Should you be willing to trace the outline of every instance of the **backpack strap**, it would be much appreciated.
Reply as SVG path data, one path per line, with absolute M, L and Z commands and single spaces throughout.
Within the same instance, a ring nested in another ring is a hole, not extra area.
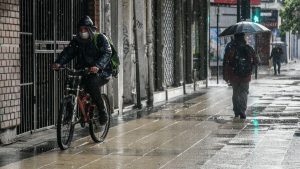
M 100 34 L 99 33 L 95 33 L 93 38 L 93 42 L 94 46 L 98 49 L 96 50 L 99 50 L 98 43 L 97 45 L 97 40 Z
M 115 51 L 115 49 L 112 42 L 111 38 L 108 38 L 105 34 L 99 33 L 95 33 L 94 36 L 93 40 L 93 44 L 95 45 L 98 50 L 99 50 L 99 48 L 97 44 L 97 40 L 100 34 L 103 34 L 101 35 L 105 36 L 109 43 L 111 48 L 113 48 L 111 49 Z

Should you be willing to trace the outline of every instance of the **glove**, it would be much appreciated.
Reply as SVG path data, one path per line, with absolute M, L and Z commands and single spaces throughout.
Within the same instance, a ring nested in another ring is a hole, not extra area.
M 55 63 L 51 65 L 52 70 L 58 71 L 60 69 L 61 65 L 57 63 Z

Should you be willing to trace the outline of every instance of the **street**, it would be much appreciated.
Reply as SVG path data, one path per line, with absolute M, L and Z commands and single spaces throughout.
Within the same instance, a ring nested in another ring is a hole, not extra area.
M 102 169 L 235 169 L 296 169 L 300 168 L 300 86 L 300 12 L 300 0 L 212 0 L 208 1 L 192 0 L 117 0 L 0 0 L 0 169 L 69 169 L 73 168 Z M 104 128 L 102 136 L 98 132 L 99 124 Z M 252 72 L 252 82 L 248 83 Z M 71 137 L 65 136 L 68 130 Z M 94 134 L 99 134 L 98 140 Z
M 87 134 L 81 138 L 77 135 L 69 150 L 61 151 L 55 144 L 55 130 L 51 128 L 47 131 L 38 133 L 32 142 L 24 141 L 1 147 L 0 152 L 0 169 L 31 169 L 35 168 L 52 169 L 84 168 L 89 169 L 93 168 L 130 169 L 155 169 L 159 168 L 170 169 L 219 169 L 251 168 L 260 169 L 292 169 L 300 168 L 300 133 L 298 127 L 298 116 L 300 112 L 300 63 L 290 63 L 283 66 L 281 75 L 274 76 L 272 68 L 260 71 L 258 80 L 252 80 L 248 100 L 247 119 L 243 121 L 238 119 L 233 119 L 232 102 L 231 103 L 232 88 L 225 85 L 221 85 L 207 88 L 198 88 L 198 93 L 190 97 L 185 97 L 170 101 L 156 109 L 151 113 L 141 112 L 126 118 L 115 117 L 114 125 L 110 130 L 104 143 L 95 144 Z M 39 144 L 35 147 L 33 142 L 37 143 L 38 138 L 48 140 L 47 144 L 43 150 L 38 149 Z M 81 129 L 80 133 L 84 131 L 88 134 L 88 129 Z M 30 148 L 18 147 L 22 144 Z M 43 138 L 47 134 L 50 138 Z M 50 147 L 48 152 L 46 146 Z

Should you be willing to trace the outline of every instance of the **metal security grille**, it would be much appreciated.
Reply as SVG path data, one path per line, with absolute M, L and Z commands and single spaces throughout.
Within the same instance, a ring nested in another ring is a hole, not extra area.
M 33 71 L 34 73 L 33 66 L 34 65 L 33 58 L 33 29 L 32 25 L 33 9 L 32 11 L 33 0 L 21 0 L 20 3 L 20 29 L 21 27 L 20 38 L 21 41 L 20 46 L 21 72 L 21 122 L 18 128 L 18 133 L 22 133 L 24 131 L 29 131 L 34 128 L 33 124 L 34 118 L 34 76 L 32 76 Z
M 20 0 L 21 26 L 21 73 L 21 123 L 18 127 L 18 134 L 19 134 L 54 125 L 56 122 L 56 117 L 58 109 L 63 93 L 63 86 L 65 77 L 63 73 L 54 73 L 50 70 L 50 66 L 56 57 L 69 42 L 73 35 L 77 30 L 77 23 L 81 16 L 87 12 L 87 0 Z
M 163 8 L 164 13 L 163 24 L 163 45 L 164 43 L 163 55 L 165 59 L 164 62 L 165 63 L 164 68 L 164 77 L 166 86 L 172 86 L 174 83 L 174 37 L 174 1 L 172 0 L 165 0 L 164 9 Z

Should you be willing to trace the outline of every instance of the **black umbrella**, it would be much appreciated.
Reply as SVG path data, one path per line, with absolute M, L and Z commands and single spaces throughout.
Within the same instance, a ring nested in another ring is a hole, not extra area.
M 245 21 L 241 22 L 240 22 L 226 28 L 219 36 L 227 36 L 236 34 L 241 33 L 254 33 L 269 32 L 270 30 L 264 26 L 260 24 L 252 22 L 248 22 Z

